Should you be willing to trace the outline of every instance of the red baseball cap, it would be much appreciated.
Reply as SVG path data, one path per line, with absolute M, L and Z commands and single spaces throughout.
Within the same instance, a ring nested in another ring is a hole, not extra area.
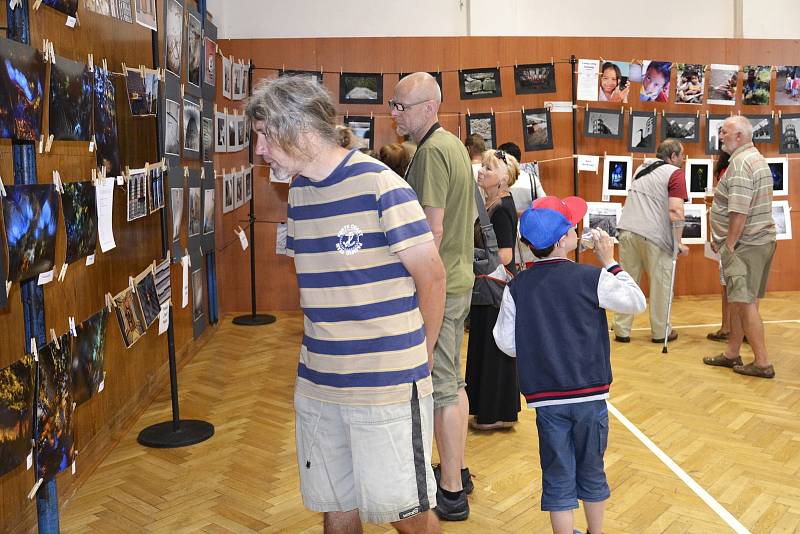
M 571 196 L 561 199 L 556 196 L 544 196 L 533 201 L 532 208 L 537 209 L 543 208 L 557 211 L 566 217 L 572 225 L 576 225 L 582 220 L 588 209 L 586 202 L 582 198 L 575 196 Z

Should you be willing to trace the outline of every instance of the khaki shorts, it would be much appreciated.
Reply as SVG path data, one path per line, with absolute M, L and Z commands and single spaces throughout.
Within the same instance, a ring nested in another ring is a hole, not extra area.
M 433 386 L 434 409 L 438 409 L 452 405 L 457 405 L 459 401 L 458 390 L 464 388 L 466 384 L 461 374 L 461 350 L 464 334 L 464 322 L 469 312 L 472 297 L 471 291 L 462 295 L 447 295 L 446 299 L 442 326 L 434 350 L 434 365 L 431 373 Z
M 777 243 L 773 242 L 762 245 L 738 245 L 732 253 L 724 244 L 720 249 L 720 253 L 728 302 L 755 303 L 758 298 L 763 298 L 765 292 L 772 261 Z
M 296 415 L 296 445 L 303 502 L 308 509 L 319 512 L 342 512 L 358 509 L 361 520 L 372 523 L 386 523 L 400 521 L 431 509 L 436 506 L 436 485 L 431 465 L 431 449 L 433 430 L 433 404 L 431 394 L 419 399 L 414 385 L 411 401 L 387 405 L 343 405 L 315 400 L 296 393 L 294 398 Z

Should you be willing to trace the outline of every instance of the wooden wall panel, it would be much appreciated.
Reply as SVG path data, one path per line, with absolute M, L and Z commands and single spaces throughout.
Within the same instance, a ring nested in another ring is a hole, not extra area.
M 398 140 L 386 105 L 338 105 L 338 75 L 340 71 L 384 73 L 384 102 L 390 99 L 400 71 L 443 71 L 443 103 L 440 111 L 443 127 L 465 138 L 465 114 L 495 111 L 498 143 L 510 140 L 523 147 L 520 110 L 543 107 L 545 101 L 570 101 L 571 94 L 570 56 L 619 60 L 650 59 L 693 63 L 772 64 L 795 64 L 798 41 L 793 40 L 585 38 L 555 37 L 487 37 L 387 38 L 345 38 L 234 40 L 220 42 L 225 54 L 253 58 L 259 77 L 272 77 L 279 68 L 325 70 L 324 83 L 334 96 L 339 114 L 375 114 L 375 148 Z M 564 196 L 573 193 L 572 118 L 570 113 L 553 113 L 553 150 L 523 153 L 523 161 L 539 161 L 543 186 L 548 193 Z M 297 299 L 286 294 L 296 288 L 291 262 L 262 247 L 257 258 L 258 280 L 271 279 L 269 284 L 259 283 L 258 300 L 260 309 L 297 309 Z M 718 290 L 718 271 L 715 263 L 703 258 L 701 246 L 691 246 L 690 257 L 680 259 L 676 280 L 677 295 L 714 293 Z M 493 67 L 501 65 L 502 96 L 497 99 L 459 100 L 458 69 Z M 556 62 L 557 93 L 516 96 L 513 80 L 513 64 Z M 770 290 L 797 290 L 800 248 L 795 241 L 780 241 L 769 286 Z M 285 185 L 271 184 L 259 173 L 255 193 L 261 196 L 256 209 L 257 218 L 285 212 Z M 578 154 L 628 154 L 626 137 L 620 141 L 585 138 L 580 132 L 583 126 L 583 110 L 577 116 Z M 249 284 L 238 283 L 225 285 L 235 293 L 221 296 L 223 310 L 249 310 Z M 658 110 L 660 131 L 661 112 L 693 112 L 695 106 L 641 103 L 633 93 L 626 108 L 625 133 L 627 137 L 628 110 Z M 591 201 L 601 200 L 602 170 L 598 173 L 580 173 L 578 194 Z M 244 270 L 236 267 L 242 260 L 238 250 L 221 254 L 220 262 L 239 276 Z M 732 110 L 744 113 L 767 113 L 777 106 L 737 106 Z M 688 157 L 702 157 L 703 142 L 686 146 Z M 765 156 L 778 155 L 777 141 L 771 145 L 757 145 Z M 701 106 L 711 113 L 730 113 L 732 108 L 724 106 Z M 790 159 L 790 177 L 800 173 L 799 161 Z M 790 205 L 800 198 L 796 187 L 790 187 Z M 270 287 L 276 277 L 282 290 L 275 294 Z M 597 102 L 590 106 L 616 108 L 616 104 Z M 592 261 L 591 254 L 584 254 L 584 261 Z M 796 211 L 792 211 L 793 222 L 797 225 Z M 673 73 L 671 96 L 674 92 L 675 77 Z M 699 133 L 705 137 L 705 125 Z

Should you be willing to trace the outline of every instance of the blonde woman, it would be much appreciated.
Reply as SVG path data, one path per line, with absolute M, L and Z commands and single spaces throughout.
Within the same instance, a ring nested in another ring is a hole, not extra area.
M 499 313 L 497 308 L 487 305 L 472 305 L 470 311 L 470 330 L 468 344 L 466 375 L 466 390 L 469 400 L 470 414 L 476 416 L 471 422 L 472 428 L 479 430 L 490 430 L 510 427 L 517 421 L 520 404 L 515 359 L 508 356 L 497 348 L 492 332 Z M 510 272 L 515 273 L 514 251 L 517 232 L 517 211 L 509 190 L 519 175 L 519 164 L 513 156 L 501 150 L 491 150 L 484 152 L 477 180 L 486 197 L 485 206 L 497 238 L 500 260 Z M 476 246 L 482 246 L 480 233 L 476 227 Z

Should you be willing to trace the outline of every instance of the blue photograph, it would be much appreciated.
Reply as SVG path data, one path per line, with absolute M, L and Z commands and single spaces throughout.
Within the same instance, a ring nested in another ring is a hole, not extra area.
M 0 39 L 0 137 L 32 141 L 38 140 L 41 134 L 44 95 L 45 65 L 42 55 L 34 48 L 6 39 Z
M 49 133 L 53 135 L 55 140 L 89 141 L 91 137 L 92 105 L 92 74 L 85 64 L 59 57 L 51 68 L 49 106 Z
M 7 196 L 3 200 L 3 212 L 8 248 L 8 280 L 17 281 L 24 280 L 53 269 L 55 261 L 55 243 L 59 214 L 58 201 L 53 185 L 15 185 L 6 187 Z
M 115 94 L 113 75 L 100 68 L 95 68 L 94 93 L 94 124 L 95 128 L 97 164 L 98 168 L 105 168 L 107 176 L 120 176 L 121 172 L 116 115 Z

